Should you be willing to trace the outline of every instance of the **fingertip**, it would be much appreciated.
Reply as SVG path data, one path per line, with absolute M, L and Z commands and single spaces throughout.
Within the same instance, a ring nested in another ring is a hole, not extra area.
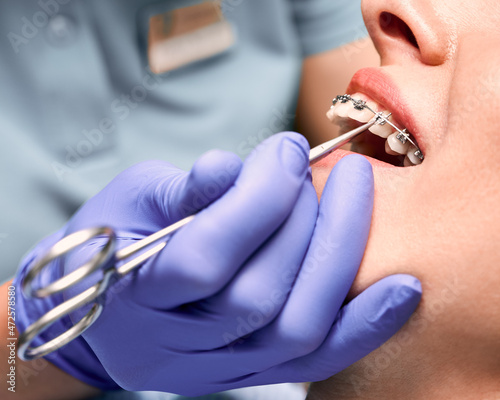
M 227 191 L 227 189 L 233 185 L 241 170 L 242 166 L 242 161 L 236 154 L 220 150 L 211 150 L 200 157 L 194 164 L 190 172 L 186 182 L 186 191 L 195 190 L 200 191 L 210 198 L 214 199 L 219 197 Z
M 408 299 L 413 298 L 417 298 L 420 300 L 422 293 L 422 286 L 420 281 L 415 277 L 411 275 L 403 274 L 395 274 L 387 277 L 378 282 L 385 285 L 387 289 L 387 295 L 393 297 L 399 297 L 402 303 Z
M 420 281 L 411 275 L 394 275 L 385 278 L 369 287 L 341 309 L 333 326 L 327 338 L 319 349 L 300 359 L 295 360 L 290 365 L 294 371 L 300 371 L 299 365 L 313 365 L 317 367 L 308 374 L 307 380 L 314 381 L 323 380 L 355 363 L 382 345 L 394 335 L 407 321 L 418 305 L 422 291 Z
M 286 131 L 284 132 L 276 133 L 261 143 L 259 146 L 271 146 L 274 144 L 282 143 L 285 141 L 290 141 L 300 149 L 297 150 L 305 155 L 308 160 L 310 146 L 306 138 L 302 135 L 296 132 L 290 131 Z
M 190 174 L 194 177 L 202 177 L 214 172 L 224 172 L 233 177 L 236 178 L 242 167 L 242 161 L 236 154 L 222 150 L 214 149 L 203 154 L 199 159 L 195 161 Z
M 417 296 L 421 297 L 422 293 L 422 285 L 419 279 L 411 275 L 403 274 L 396 274 L 388 277 L 398 283 L 401 288 L 402 294 L 410 296 Z
M 411 315 L 417 308 L 421 300 L 422 296 L 422 286 L 420 281 L 416 278 L 410 275 L 395 275 L 394 278 L 398 280 L 400 286 L 399 289 L 399 294 L 400 298 L 398 307 L 403 318 L 407 315 Z
M 261 143 L 254 150 L 246 159 L 241 176 L 244 180 L 250 176 L 250 180 L 255 180 L 255 176 L 260 175 L 267 178 L 268 182 L 275 181 L 276 190 L 280 186 L 289 187 L 295 190 L 299 188 L 306 176 L 309 166 L 309 145 L 306 139 L 300 134 L 293 132 L 281 132 L 270 137 Z
M 367 315 L 367 319 L 374 323 L 382 322 L 399 327 L 403 326 L 406 321 L 417 308 L 422 296 L 422 287 L 420 281 L 411 275 L 397 274 L 385 278 L 370 287 L 366 290 L 372 290 L 379 300 L 370 302 L 373 308 Z
M 365 156 L 364 156 L 360 154 L 349 154 L 341 159 L 336 165 L 349 164 L 351 165 L 351 167 L 363 168 L 371 172 L 372 168 L 372 167 L 370 163 Z
M 157 172 L 157 183 L 153 187 L 152 195 L 155 203 L 169 221 L 176 221 L 198 211 L 219 198 L 233 185 L 241 170 L 242 162 L 234 153 L 218 150 L 213 150 L 206 153 L 196 160 L 191 170 L 187 172 L 172 167 L 161 176 Z
M 153 160 L 142 161 L 131 166 L 118 174 L 111 183 L 115 183 L 117 182 L 129 184 L 137 182 L 140 186 L 147 185 L 151 182 L 157 182 L 159 178 L 160 180 L 165 176 L 169 176 L 177 172 L 179 169 L 172 164 L 162 160 L 153 159 Z
M 288 138 L 300 147 L 304 153 L 308 156 L 310 150 L 310 146 L 306 138 L 302 135 L 296 132 L 290 131 L 286 131 L 288 132 L 283 132 L 276 135 L 277 136 L 281 135 Z
M 341 159 L 336 165 L 332 171 L 323 190 L 321 198 L 321 203 L 327 204 L 331 208 L 333 204 L 338 204 L 345 208 L 345 213 L 349 210 L 351 217 L 361 217 L 362 220 L 369 219 L 373 210 L 374 184 L 373 170 L 369 162 L 363 157 L 359 155 L 350 155 Z
M 303 177 L 304 172 L 308 172 L 309 164 L 308 153 L 304 149 L 302 144 L 287 136 L 284 136 L 282 142 L 282 147 L 279 152 L 282 166 L 287 170 L 291 171 L 295 176 Z
M 364 187 L 373 188 L 373 169 L 371 164 L 364 156 L 356 154 L 352 154 L 342 158 L 336 165 L 334 169 L 337 175 L 343 176 L 362 183 Z

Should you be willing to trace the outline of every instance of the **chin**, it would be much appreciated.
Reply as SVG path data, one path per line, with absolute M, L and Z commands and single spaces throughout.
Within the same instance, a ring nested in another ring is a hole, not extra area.
M 411 215 L 394 215 L 395 204 L 394 200 L 401 196 L 403 187 L 411 185 L 411 176 L 414 172 L 407 168 L 395 167 L 371 157 L 366 157 L 373 167 L 375 183 L 375 190 L 374 207 L 371 228 L 365 253 L 358 274 L 350 291 L 348 297 L 353 298 L 371 285 L 382 278 L 393 274 L 406 273 L 419 277 L 414 268 L 416 260 L 408 248 L 407 239 L 412 231 L 411 227 L 417 227 L 417 223 Z M 319 198 L 324 186 L 332 169 L 339 160 L 354 152 L 342 150 L 338 150 L 312 166 L 313 181 Z

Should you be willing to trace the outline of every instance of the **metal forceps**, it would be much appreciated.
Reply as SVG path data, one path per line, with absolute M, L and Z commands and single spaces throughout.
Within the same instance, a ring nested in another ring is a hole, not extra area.
M 65 301 L 49 311 L 28 327 L 18 340 L 18 353 L 21 359 L 30 360 L 42 357 L 60 348 L 79 336 L 95 322 L 104 308 L 103 295 L 114 280 L 123 277 L 140 266 L 148 259 L 156 254 L 166 246 L 166 241 L 170 235 L 193 220 L 196 216 L 192 215 L 122 249 L 115 251 L 116 239 L 115 231 L 108 227 L 100 227 L 85 229 L 74 233 L 64 238 L 58 242 L 32 267 L 23 280 L 22 287 L 24 295 L 28 298 L 43 298 L 62 292 L 83 280 L 96 271 L 101 270 L 104 275 L 100 281 L 81 293 Z M 35 288 L 34 283 L 36 278 L 48 264 L 57 259 L 63 257 L 71 251 L 93 239 L 98 237 L 107 239 L 105 245 L 87 262 L 72 272 L 43 287 Z M 92 303 L 92 307 L 81 319 L 70 328 L 55 338 L 37 347 L 29 347 L 34 339 L 58 320 L 79 308 Z M 379 121 L 379 116 L 368 123 L 341 136 L 311 149 L 309 157 L 310 162 L 316 161 L 349 142 Z M 119 267 L 114 266 L 120 262 L 125 262 Z M 128 261 L 133 255 L 137 256 Z

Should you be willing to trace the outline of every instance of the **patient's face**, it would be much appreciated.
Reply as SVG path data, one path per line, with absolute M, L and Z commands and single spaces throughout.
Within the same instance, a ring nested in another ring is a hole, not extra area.
M 372 161 L 376 182 L 375 205 L 372 228 L 365 257 L 352 291 L 353 296 L 383 277 L 395 273 L 411 273 L 423 282 L 424 296 L 416 317 L 421 323 L 410 324 L 404 329 L 418 338 L 410 347 L 420 349 L 423 364 L 427 353 L 441 353 L 447 348 L 465 345 L 452 356 L 458 364 L 464 357 L 481 359 L 482 365 L 499 369 L 498 358 L 500 347 L 500 25 L 500 3 L 496 0 L 365 0 L 363 6 L 365 20 L 382 59 L 382 69 L 357 73 L 347 93 L 363 93 L 386 109 L 394 113 L 396 124 L 406 127 L 416 138 L 425 155 L 424 163 L 415 167 L 399 168 Z M 336 152 L 313 168 L 315 184 L 320 192 L 332 167 L 344 153 Z M 364 142 L 370 142 L 372 134 L 364 134 Z M 473 350 L 462 351 L 466 344 L 473 345 Z

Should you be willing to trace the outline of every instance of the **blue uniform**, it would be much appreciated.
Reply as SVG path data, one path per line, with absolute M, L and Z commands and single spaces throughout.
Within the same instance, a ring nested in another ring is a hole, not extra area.
M 0 150 L 2 196 L 0 200 L 0 281 L 12 276 L 23 254 L 41 238 L 61 227 L 82 203 L 103 188 L 115 175 L 135 163 L 150 159 L 164 159 L 186 170 L 204 152 L 213 148 L 228 150 L 245 157 L 256 144 L 272 134 L 292 127 L 303 57 L 331 49 L 364 36 L 364 30 L 359 1 L 347 0 L 222 0 L 222 11 L 234 30 L 236 40 L 232 47 L 220 54 L 161 75 L 154 75 L 148 68 L 145 41 L 148 33 L 141 17 L 150 3 L 173 9 L 199 3 L 197 0 L 74 0 L 23 0 L 0 3 L 0 124 L 2 143 Z
M 243 157 L 259 142 L 273 133 L 291 128 L 303 57 L 330 49 L 362 36 L 364 31 L 359 1 L 345 0 L 223 0 L 222 9 L 236 32 L 236 43 L 224 53 L 159 76 L 149 73 L 144 40 L 147 28 L 139 23 L 138 16 L 151 0 L 23 0 L 0 3 L 0 125 L 2 141 L 0 148 L 0 181 L 2 186 L 0 228 L 0 281 L 12 276 L 22 256 L 34 243 L 63 225 L 83 202 L 97 192 L 118 173 L 134 163 L 149 159 L 164 159 L 186 170 L 205 151 L 216 148 L 232 151 Z M 165 6 L 175 8 L 197 3 L 191 0 L 163 0 Z

